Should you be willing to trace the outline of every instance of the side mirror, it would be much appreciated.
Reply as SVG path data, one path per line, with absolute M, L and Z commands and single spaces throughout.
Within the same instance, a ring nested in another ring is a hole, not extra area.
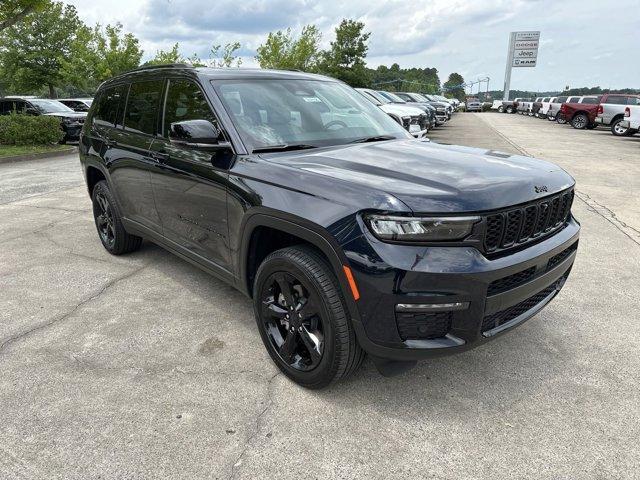
M 193 148 L 210 149 L 226 149 L 230 147 L 230 143 L 225 141 L 221 131 L 214 126 L 210 121 L 202 119 L 197 120 L 188 120 L 179 122 L 175 122 L 170 125 L 169 136 L 170 142 L 175 145 Z

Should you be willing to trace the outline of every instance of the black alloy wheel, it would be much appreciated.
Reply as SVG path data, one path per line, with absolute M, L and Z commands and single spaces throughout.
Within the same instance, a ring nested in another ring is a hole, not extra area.
M 113 210 L 108 200 L 103 192 L 99 192 L 95 194 L 94 209 L 94 213 L 96 224 L 100 238 L 104 245 L 109 248 L 113 248 L 116 234 L 115 230 Z
M 357 340 L 347 312 L 347 307 L 336 274 L 321 253 L 309 246 L 299 245 L 281 249 L 270 254 L 260 265 L 256 274 L 253 290 L 254 312 L 262 340 L 271 358 L 285 375 L 302 386 L 315 389 L 322 388 L 339 379 L 348 376 L 359 367 L 365 355 Z
M 269 276 L 265 284 L 267 288 L 262 291 L 262 313 L 261 318 L 270 341 L 282 361 L 292 368 L 302 371 L 310 371 L 318 366 L 324 352 L 324 341 L 325 321 L 319 303 L 318 295 L 301 281 L 288 272 L 278 272 Z
M 95 223 L 101 243 L 108 252 L 114 255 L 118 255 L 134 251 L 140 248 L 142 241 L 141 237 L 129 234 L 124 228 L 116 203 L 106 182 L 102 180 L 95 185 L 92 192 L 93 211 Z

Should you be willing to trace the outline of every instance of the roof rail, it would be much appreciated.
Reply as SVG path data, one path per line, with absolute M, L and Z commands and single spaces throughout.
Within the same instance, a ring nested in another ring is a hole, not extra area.
M 137 71 L 141 70 L 165 68 L 194 68 L 193 65 L 188 64 L 184 63 L 174 63 L 170 64 L 162 64 L 158 65 L 152 64 L 147 64 L 140 66 L 130 71 Z

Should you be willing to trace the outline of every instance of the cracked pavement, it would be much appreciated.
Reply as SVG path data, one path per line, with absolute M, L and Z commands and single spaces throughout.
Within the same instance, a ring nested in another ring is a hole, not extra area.
M 558 298 L 535 318 L 494 342 L 457 356 L 432 360 L 401 376 L 389 379 L 379 376 L 369 360 L 351 379 L 319 392 L 301 389 L 279 374 L 262 345 L 254 322 L 251 302 L 235 290 L 148 242 L 135 254 L 114 258 L 101 249 L 76 156 L 0 165 L 0 479 L 84 479 L 398 478 L 477 479 L 481 478 L 626 479 L 636 475 L 639 467 L 640 275 L 638 155 L 640 138 L 618 139 L 605 132 L 581 132 L 517 115 L 457 114 L 451 124 L 431 134 L 433 141 L 469 144 L 506 151 L 521 150 L 559 163 L 577 178 L 580 195 L 573 210 L 584 226 L 578 256 L 572 275 Z

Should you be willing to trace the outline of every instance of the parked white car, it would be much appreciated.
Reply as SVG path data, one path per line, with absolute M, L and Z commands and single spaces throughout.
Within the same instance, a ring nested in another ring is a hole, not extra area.
M 421 128 L 422 119 L 427 115 L 419 108 L 406 105 L 392 103 L 376 91 L 371 89 L 363 88 L 356 88 L 363 96 L 376 105 L 401 124 L 410 134 L 416 138 L 422 138 L 428 133 L 428 128 Z
M 560 110 L 562 103 L 576 103 L 580 100 L 581 96 L 558 96 L 555 101 L 551 103 L 547 113 L 547 119 L 550 121 L 555 121 L 556 117 Z
M 628 128 L 631 135 L 636 134 L 640 129 L 640 105 L 629 105 L 625 107 L 624 120 L 619 124 L 624 128 Z
M 543 99 L 541 109 L 540 107 L 539 116 L 541 118 L 546 118 L 548 114 L 551 103 L 555 102 L 558 97 L 551 97 L 549 98 Z

